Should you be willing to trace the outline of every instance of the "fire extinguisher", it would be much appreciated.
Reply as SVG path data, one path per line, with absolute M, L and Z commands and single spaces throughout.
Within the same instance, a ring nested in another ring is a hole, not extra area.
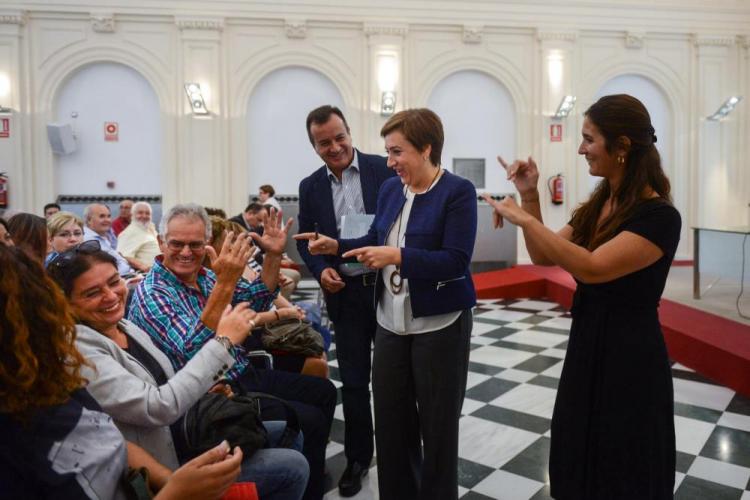
M 4 209 L 8 207 L 8 178 L 5 172 L 0 172 L 0 208 Z
M 548 186 L 550 193 L 552 203 L 556 205 L 561 205 L 564 201 L 564 182 L 562 174 L 558 174 L 553 176 L 548 179 Z

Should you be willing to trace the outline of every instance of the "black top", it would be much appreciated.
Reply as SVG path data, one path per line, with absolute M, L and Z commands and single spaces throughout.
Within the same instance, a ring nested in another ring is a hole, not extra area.
M 125 334 L 128 340 L 128 347 L 124 349 L 127 352 L 142 364 L 146 369 L 154 378 L 158 386 L 164 385 L 168 382 L 168 378 L 161 366 L 146 349 L 145 349 L 134 339 L 126 333 Z
M 679 240 L 681 220 L 676 208 L 656 197 L 642 203 L 616 232 L 628 231 L 645 238 L 660 248 L 664 254 L 659 260 L 643 269 L 605 283 L 593 284 L 578 283 L 571 312 L 573 320 L 552 420 L 549 470 L 551 482 L 551 495 L 558 500 L 672 500 L 676 461 L 672 380 L 668 357 L 658 318 L 658 305 Z
M 70 399 L 62 404 L 37 410 L 25 420 L 20 420 L 8 414 L 0 413 L 0 499 L 55 499 L 122 498 L 120 483 L 127 460 L 124 439 L 108 415 L 104 414 L 100 407 L 84 388 L 72 392 Z

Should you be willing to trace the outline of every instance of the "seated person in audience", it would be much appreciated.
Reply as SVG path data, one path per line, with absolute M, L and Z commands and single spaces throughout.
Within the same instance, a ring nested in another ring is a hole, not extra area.
M 105 412 L 111 416 L 126 439 L 140 445 L 160 463 L 170 469 L 176 469 L 186 456 L 181 432 L 182 416 L 208 391 L 225 392 L 224 384 L 214 381 L 236 362 L 225 345 L 218 340 L 206 342 L 184 368 L 175 373 L 169 360 L 152 342 L 148 334 L 124 318 L 127 289 L 112 257 L 99 249 L 97 242 L 87 242 L 60 255 L 48 265 L 48 272 L 64 292 L 76 322 L 76 346 L 89 364 L 82 366 L 81 375 L 88 380 L 87 390 Z M 242 463 L 241 481 L 255 482 L 260 498 L 277 500 L 300 499 L 307 483 L 309 471 L 306 460 L 298 450 L 276 448 L 269 448 L 256 451 Z M 216 329 L 217 338 L 226 338 L 229 344 L 241 345 L 251 330 L 256 314 L 245 302 L 232 309 L 226 307 Z M 268 422 L 269 444 L 275 447 L 281 438 L 285 427 L 285 422 Z M 300 435 L 298 449 L 302 448 Z
M 12 499 L 127 499 L 124 478 L 128 467 L 147 467 L 151 476 L 150 488 L 161 491 L 154 497 L 160 500 L 194 498 L 217 499 L 228 489 L 240 472 L 242 453 L 238 448 L 231 455 L 226 444 L 209 451 L 172 473 L 160 466 L 138 446 L 126 442 L 115 425 L 83 387 L 86 382 L 80 371 L 86 362 L 74 346 L 75 324 L 62 293 L 45 273 L 42 265 L 21 251 L 0 244 L 0 367 L 0 475 L 0 497 Z
M 125 199 L 120 202 L 119 207 L 119 213 L 117 218 L 112 221 L 112 230 L 116 236 L 119 236 L 122 231 L 129 226 L 132 220 L 132 209 L 134 204 L 133 200 Z
M 47 226 L 45 219 L 36 215 L 28 213 L 17 213 L 8 220 L 8 230 L 15 244 L 41 263 L 43 263 L 47 254 L 48 248 Z
M 304 374 L 328 378 L 329 371 L 325 353 L 320 357 L 305 357 L 290 355 L 278 355 L 274 354 L 274 368 L 297 372 Z M 283 296 L 279 294 L 273 302 L 273 309 L 266 312 L 259 313 L 255 319 L 257 325 L 262 326 L 283 319 L 305 319 L 303 310 L 293 304 Z M 215 216 L 210 217 L 212 232 L 211 245 L 218 255 L 229 232 L 240 234 L 243 230 L 237 223 L 228 221 Z M 258 278 L 262 272 L 262 268 L 251 256 L 242 275 L 245 280 L 252 282 Z M 261 335 L 253 335 L 246 343 L 245 347 L 251 350 L 258 349 L 263 349 Z M 203 264 L 206 268 L 211 269 L 210 259 L 206 257 Z M 288 279 L 281 274 L 279 278 L 283 290 L 283 282 Z
M 207 213 L 210 217 L 216 216 L 222 219 L 227 219 L 226 213 L 223 209 L 210 207 L 204 207 Z
M 135 274 L 135 270 L 127 260 L 117 252 L 117 240 L 111 228 L 112 223 L 110 210 L 106 205 L 95 203 L 87 206 L 84 210 L 84 241 L 95 240 L 99 242 L 102 249 L 114 257 L 117 262 L 118 270 L 121 276 L 129 277 Z
M 275 189 L 270 184 L 266 184 L 261 186 L 260 185 L 258 197 L 259 201 L 262 205 L 269 205 L 275 209 L 280 212 L 281 210 L 281 206 L 275 198 Z
M 48 220 L 51 216 L 60 211 L 61 211 L 61 208 L 59 204 L 55 203 L 49 203 L 45 205 L 43 210 L 44 214 L 44 218 Z
M 220 253 L 208 246 L 211 235 L 210 221 L 204 209 L 194 203 L 174 206 L 163 216 L 159 229 L 162 251 L 148 275 L 136 288 L 128 314 L 130 320 L 149 334 L 156 345 L 166 354 L 175 370 L 180 370 L 198 353 L 203 345 L 215 337 L 220 316 L 227 305 L 248 302 L 253 310 L 261 312 L 269 308 L 277 294 L 280 255 L 285 245 L 291 220 L 283 228 L 275 213 L 271 214 L 263 237 L 252 233 L 228 234 Z M 310 466 L 310 477 L 304 498 L 323 498 L 325 451 L 336 402 L 336 391 L 331 382 L 320 378 L 273 370 L 253 370 L 243 349 L 236 346 L 230 348 L 237 363 L 223 375 L 231 382 L 239 383 L 247 390 L 268 393 L 287 400 L 297 413 L 304 436 L 303 452 Z M 251 283 L 241 278 L 251 253 L 248 234 L 252 234 L 257 245 L 266 249 L 266 259 L 260 277 Z M 264 420 L 278 420 L 285 418 L 286 410 L 280 402 L 264 400 L 261 404 L 261 413 Z M 211 259 L 213 271 L 204 268 L 202 263 L 207 252 Z
M 76 215 L 70 212 L 63 211 L 55 214 L 47 220 L 47 228 L 51 250 L 47 255 L 45 261 L 45 266 L 58 255 L 79 244 L 83 241 L 83 221 Z
M 150 203 L 139 201 L 132 205 L 132 221 L 119 235 L 117 241 L 117 248 L 119 253 L 133 264 L 136 269 L 146 272 L 152 267 L 155 257 L 161 253 L 158 242 L 156 230 L 152 221 L 152 209 Z
M 267 215 L 267 214 L 262 204 L 253 202 L 246 207 L 243 213 L 237 215 L 229 219 L 229 221 L 238 223 L 242 226 L 244 230 L 257 233 L 263 236 L 262 218 Z
M 0 216 L 0 245 L 10 246 L 14 246 L 14 243 L 9 231 L 8 230 L 8 225 L 6 221 Z
M 264 230 L 262 221 L 270 212 L 272 205 L 264 205 L 257 203 L 250 203 L 243 213 L 229 219 L 229 221 L 239 224 L 245 231 L 255 232 L 262 236 Z M 301 279 L 301 274 L 295 269 L 296 265 L 286 254 L 283 254 L 281 263 L 282 269 L 282 273 L 286 278 L 282 284 L 281 294 L 288 300 Z M 259 252 L 255 254 L 256 260 L 262 264 L 263 260 L 263 252 L 259 248 Z

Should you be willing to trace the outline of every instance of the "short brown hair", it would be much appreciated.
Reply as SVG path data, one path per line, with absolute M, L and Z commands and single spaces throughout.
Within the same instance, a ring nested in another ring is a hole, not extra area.
M 382 127 L 380 134 L 383 138 L 393 132 L 397 131 L 403 134 L 407 141 L 420 151 L 424 151 L 427 147 L 431 145 L 430 159 L 431 163 L 437 166 L 441 165 L 441 157 L 444 140 L 444 133 L 441 121 L 437 114 L 427 108 L 406 109 L 393 115 Z
M 259 187 L 259 190 L 265 193 L 268 193 L 271 197 L 275 196 L 275 189 L 269 184 L 264 184 Z
M 347 132 L 350 133 L 350 129 L 342 111 L 338 107 L 329 105 L 323 105 L 311 111 L 308 115 L 306 121 L 306 128 L 309 140 L 312 145 L 315 146 L 314 140 L 311 133 L 311 124 L 322 125 L 327 123 L 334 114 L 340 118 L 341 118 Z
M 43 263 L 46 256 L 48 240 L 47 222 L 43 217 L 28 213 L 17 213 L 8 220 L 8 231 L 13 239 L 15 244 L 26 251 L 34 258 Z

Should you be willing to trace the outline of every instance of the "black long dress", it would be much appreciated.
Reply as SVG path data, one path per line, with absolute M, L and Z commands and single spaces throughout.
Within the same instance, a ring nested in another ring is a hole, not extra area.
M 651 241 L 663 251 L 663 257 L 648 267 L 610 282 L 598 284 L 578 283 L 572 310 L 573 321 L 552 420 L 550 462 L 551 495 L 558 500 L 650 500 L 672 498 L 675 474 L 675 439 L 673 413 L 673 387 L 667 353 L 658 319 L 657 308 L 678 243 L 681 225 L 680 214 L 669 203 L 655 198 L 643 202 L 617 232 L 630 231 Z

